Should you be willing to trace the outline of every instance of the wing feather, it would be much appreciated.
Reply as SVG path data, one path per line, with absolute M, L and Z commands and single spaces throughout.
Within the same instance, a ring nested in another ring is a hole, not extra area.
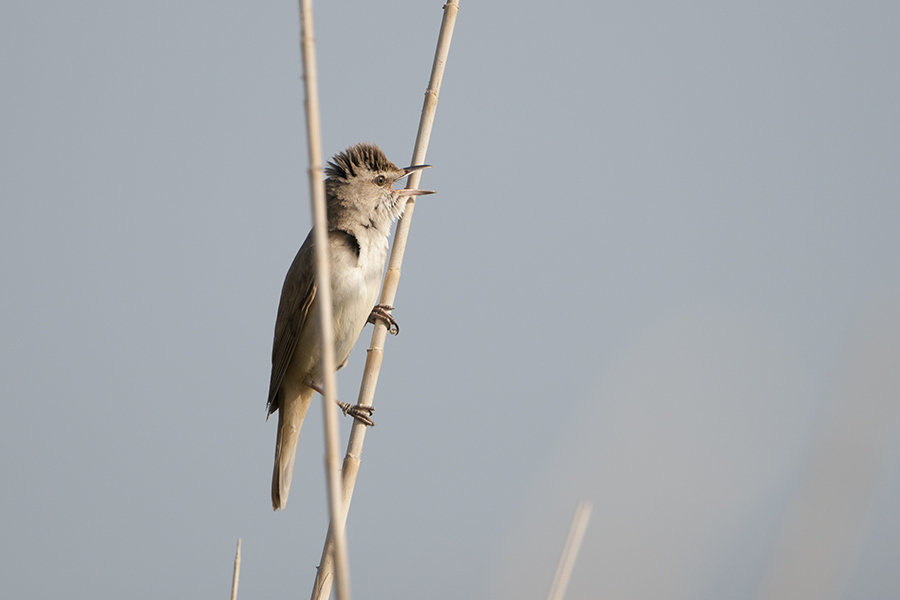
M 316 296 L 315 262 L 312 230 L 298 252 L 287 273 L 283 287 L 275 325 L 269 395 L 267 404 L 268 414 L 275 412 L 280 406 L 278 392 L 297 345 L 301 331 L 309 315 L 311 306 Z

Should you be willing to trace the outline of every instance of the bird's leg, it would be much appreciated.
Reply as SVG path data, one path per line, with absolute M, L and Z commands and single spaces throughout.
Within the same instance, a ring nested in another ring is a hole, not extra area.
M 336 403 L 343 413 L 352 417 L 356 420 L 365 425 L 374 427 L 376 423 L 370 418 L 375 409 L 375 406 L 355 405 L 339 401 L 335 399 Z M 308 379 L 305 384 L 323 396 L 325 395 L 322 387 L 313 381 Z
M 308 387 L 309 387 L 324 397 L 325 393 L 322 387 L 315 382 L 308 378 L 304 383 Z
M 368 318 L 369 323 L 375 324 L 376 319 L 380 319 L 386 323 L 388 327 L 388 332 L 392 335 L 397 335 L 399 332 L 399 326 L 397 322 L 390 313 L 394 308 L 393 306 L 382 304 L 377 304 L 372 310 Z
M 371 415 L 375 408 L 374 406 L 369 406 L 356 404 L 352 404 L 336 401 L 336 402 L 344 414 L 351 416 L 357 421 L 368 426 L 374 426 L 375 424 L 371 417 Z

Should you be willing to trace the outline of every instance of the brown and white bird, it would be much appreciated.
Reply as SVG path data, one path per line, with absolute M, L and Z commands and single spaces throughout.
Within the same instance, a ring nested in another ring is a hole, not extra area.
M 390 316 L 391 307 L 376 306 L 382 280 L 391 225 L 404 211 L 407 197 L 433 193 L 425 190 L 391 189 L 394 183 L 426 165 L 397 168 L 375 144 L 361 143 L 335 155 L 324 170 L 327 177 L 325 183 L 330 267 L 331 275 L 336 369 L 342 368 L 366 323 L 381 317 L 396 330 L 396 324 Z M 275 326 L 271 374 L 267 413 L 279 412 L 272 490 L 273 510 L 283 509 L 288 499 L 300 430 L 313 396 L 322 387 L 313 234 L 309 232 L 285 277 Z M 371 424 L 364 413 L 353 415 Z M 345 413 L 354 408 L 342 403 Z

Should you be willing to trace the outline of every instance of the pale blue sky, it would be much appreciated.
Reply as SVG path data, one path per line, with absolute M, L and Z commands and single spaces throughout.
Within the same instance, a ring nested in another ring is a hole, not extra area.
M 439 192 L 418 202 L 395 310 L 403 332 L 389 342 L 348 529 L 353 587 L 358 598 L 544 598 L 575 502 L 587 495 L 596 505 L 569 598 L 749 598 L 836 394 L 836 380 L 852 366 L 852 338 L 862 319 L 895 319 L 900 297 L 900 5 L 875 2 L 572 2 L 462 2 L 422 184 Z M 8 2 L 0 7 L 0 385 L 0 577 L 10 598 L 226 597 L 236 538 L 244 537 L 240 598 L 307 597 L 326 529 L 320 407 L 313 407 L 301 440 L 290 502 L 285 512 L 272 514 L 268 496 L 276 426 L 264 420 L 274 318 L 284 273 L 310 226 L 296 4 L 288 2 Z M 330 155 L 358 141 L 375 141 L 397 165 L 409 162 L 441 17 L 441 1 L 316 5 L 315 9 L 325 152 Z M 900 595 L 900 516 L 900 425 L 884 449 L 878 493 L 844 594 L 858 599 Z M 355 399 L 369 328 L 337 381 L 342 399 Z

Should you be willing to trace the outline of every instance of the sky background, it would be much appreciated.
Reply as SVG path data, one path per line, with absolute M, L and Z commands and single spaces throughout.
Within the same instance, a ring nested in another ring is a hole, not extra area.
M 403 332 L 389 339 L 348 526 L 353 589 L 357 598 L 544 598 L 577 501 L 589 499 L 595 506 L 567 598 L 750 599 L 803 538 L 799 514 L 820 534 L 835 522 L 848 525 L 822 547 L 833 598 L 900 597 L 900 185 L 900 4 L 874 1 L 712 2 L 472 2 L 462 1 L 421 186 L 439 192 L 418 201 L 394 311 Z M 309 597 L 327 525 L 319 402 L 303 428 L 288 510 L 272 513 L 269 495 L 276 422 L 265 419 L 273 325 L 284 274 L 310 227 L 297 4 L 190 1 L 6 2 L 0 7 L 0 579 L 9 598 L 224 598 L 229 593 L 235 542 L 243 537 L 240 598 Z M 318 4 L 315 8 L 324 152 L 329 156 L 359 141 L 374 141 L 401 167 L 410 159 L 442 14 L 441 1 Z M 337 383 L 340 398 L 355 400 L 371 328 L 366 329 Z M 847 509 L 816 520 L 809 503 Z

